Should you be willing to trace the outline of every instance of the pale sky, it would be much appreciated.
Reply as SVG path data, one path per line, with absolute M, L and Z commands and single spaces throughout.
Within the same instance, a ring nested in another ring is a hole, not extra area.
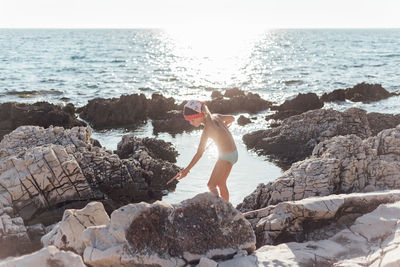
M 335 0 L 331 1 L 319 0 L 202 0 L 195 1 L 189 0 L 0 0 L 0 28 L 143 28 L 163 28 L 173 26 L 218 26 L 255 25 L 265 28 L 400 28 L 400 0 Z

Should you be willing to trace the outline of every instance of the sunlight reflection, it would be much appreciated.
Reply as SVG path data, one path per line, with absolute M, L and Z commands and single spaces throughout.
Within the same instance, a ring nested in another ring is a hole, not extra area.
M 193 79 L 194 86 L 207 86 L 231 84 L 235 80 L 245 80 L 245 72 L 243 71 L 250 62 L 251 54 L 260 36 L 264 32 L 260 29 L 238 27 L 232 27 L 192 26 L 189 27 L 173 28 L 165 30 L 173 42 L 173 50 L 177 58 L 174 69 L 179 70 L 185 69 Z

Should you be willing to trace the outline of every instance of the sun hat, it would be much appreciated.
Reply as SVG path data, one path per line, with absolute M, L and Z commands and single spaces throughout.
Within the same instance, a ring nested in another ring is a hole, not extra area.
M 201 109 L 204 102 L 203 102 L 196 100 L 190 100 L 189 102 L 184 105 L 184 118 L 187 120 L 191 120 L 205 116 Z

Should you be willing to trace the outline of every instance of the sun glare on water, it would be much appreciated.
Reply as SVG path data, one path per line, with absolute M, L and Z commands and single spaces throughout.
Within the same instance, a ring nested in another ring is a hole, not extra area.
M 241 27 L 239 26 L 220 26 L 204 25 L 200 26 L 193 25 L 185 27 L 167 29 L 166 31 L 173 44 L 173 49 L 174 53 L 177 57 L 174 67 L 179 71 L 184 70 L 187 74 L 193 78 L 193 86 L 205 86 L 218 89 L 239 80 L 244 80 L 245 68 L 249 63 L 254 46 L 259 39 L 263 31 L 259 29 Z

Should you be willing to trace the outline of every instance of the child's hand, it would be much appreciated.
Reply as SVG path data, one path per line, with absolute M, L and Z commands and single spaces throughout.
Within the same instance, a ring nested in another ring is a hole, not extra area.
M 187 175 L 190 171 L 185 168 L 186 169 L 184 169 L 177 174 L 177 178 L 175 179 L 180 180 L 187 176 Z

